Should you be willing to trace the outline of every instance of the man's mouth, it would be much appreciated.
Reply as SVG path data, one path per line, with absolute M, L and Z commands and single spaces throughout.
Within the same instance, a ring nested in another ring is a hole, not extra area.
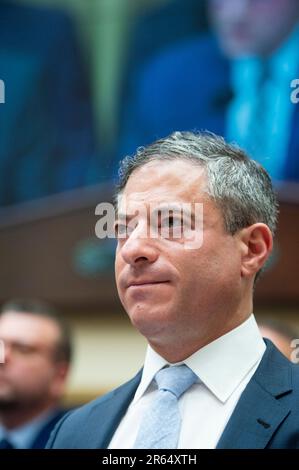
M 137 281 L 133 281 L 128 284 L 128 288 L 133 288 L 150 287 L 154 287 L 163 284 L 169 283 L 169 281 L 165 281 L 149 280 L 135 280 Z

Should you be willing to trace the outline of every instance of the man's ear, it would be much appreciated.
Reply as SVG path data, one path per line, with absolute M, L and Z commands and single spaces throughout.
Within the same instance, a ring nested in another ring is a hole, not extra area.
M 262 223 L 257 223 L 245 228 L 240 231 L 240 239 L 242 243 L 242 248 L 241 273 L 242 277 L 249 277 L 255 275 L 263 266 L 271 253 L 273 246 L 273 237 L 271 231 L 267 225 Z

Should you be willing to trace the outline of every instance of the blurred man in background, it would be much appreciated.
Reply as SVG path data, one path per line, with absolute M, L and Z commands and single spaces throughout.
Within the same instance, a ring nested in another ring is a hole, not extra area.
M 12 301 L 5 304 L 2 308 L 0 316 L 0 338 L 4 345 L 4 363 L 0 365 L 0 448 L 44 448 L 53 427 L 64 413 L 61 407 L 60 402 L 65 390 L 67 378 L 70 366 L 72 350 L 70 332 L 67 326 L 51 307 L 40 302 L 30 301 Z
M 132 153 L 137 146 L 146 144 L 179 128 L 184 130 L 207 129 L 225 136 L 228 141 L 235 141 L 266 168 L 275 182 L 286 181 L 299 181 L 299 162 L 298 158 L 299 144 L 299 106 L 295 106 L 290 97 L 292 92 L 291 83 L 299 74 L 299 0 L 207 0 L 212 33 L 205 36 L 200 35 L 181 41 L 162 51 L 141 68 L 136 76 L 133 95 L 129 97 L 123 125 L 120 154 Z

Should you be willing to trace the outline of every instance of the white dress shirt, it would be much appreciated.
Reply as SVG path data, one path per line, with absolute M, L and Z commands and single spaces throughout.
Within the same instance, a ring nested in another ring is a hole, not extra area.
M 199 350 L 183 362 L 194 371 L 199 378 L 198 382 L 185 392 L 179 400 L 179 405 L 182 421 L 178 446 L 179 449 L 208 449 L 215 448 L 226 426 L 243 391 L 253 375 L 261 360 L 266 348 L 253 315 L 251 315 L 243 324 Z M 142 377 L 133 400 L 118 427 L 109 445 L 110 449 L 120 449 L 133 448 L 144 411 L 155 397 L 157 393 L 157 385 L 153 379 L 157 372 L 169 363 L 148 346 Z

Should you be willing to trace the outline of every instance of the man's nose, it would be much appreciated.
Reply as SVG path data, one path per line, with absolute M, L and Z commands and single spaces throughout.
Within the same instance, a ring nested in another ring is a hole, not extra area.
M 143 263 L 151 263 L 155 262 L 159 255 L 158 249 L 156 245 L 156 240 L 148 235 L 148 231 L 146 226 L 140 226 L 135 228 L 128 238 L 125 242 L 121 249 L 121 255 L 126 263 L 132 265 Z

